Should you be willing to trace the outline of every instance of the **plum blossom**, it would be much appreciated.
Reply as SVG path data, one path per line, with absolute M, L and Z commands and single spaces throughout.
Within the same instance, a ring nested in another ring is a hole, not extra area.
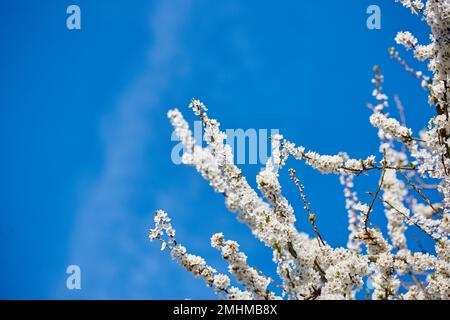
M 424 128 L 416 139 L 403 116 L 398 121 L 390 108 L 388 95 L 383 89 L 384 79 L 379 67 L 375 67 L 372 112 L 368 121 L 378 130 L 379 144 L 375 151 L 380 154 L 357 158 L 344 152 L 328 155 L 296 144 L 278 134 L 271 137 L 271 156 L 256 177 L 256 188 L 252 187 L 234 162 L 232 148 L 224 143 L 226 136 L 219 122 L 208 115 L 208 109 L 199 99 L 192 99 L 189 107 L 202 122 L 205 133 L 206 147 L 196 144 L 188 123 L 178 109 L 170 110 L 167 114 L 176 135 L 183 144 L 182 163 L 193 167 L 208 182 L 214 191 L 223 195 L 226 207 L 244 224 L 261 243 L 270 248 L 277 276 L 273 279 L 248 263 L 248 258 L 236 241 L 226 240 L 222 233 L 213 234 L 210 242 L 228 264 L 228 275 L 219 273 L 201 257 L 188 253 L 186 248 L 177 242 L 175 230 L 167 213 L 162 210 L 155 211 L 154 226 L 149 233 L 150 240 L 161 242 L 161 250 L 166 251 L 184 268 L 204 281 L 219 297 L 227 299 L 300 299 L 304 300 L 355 299 L 358 291 L 367 290 L 372 299 L 392 300 L 401 299 L 450 299 L 450 91 L 450 1 L 396 0 L 415 14 L 421 15 L 431 29 L 429 44 L 422 44 L 409 32 L 399 32 L 394 40 L 408 50 L 413 49 L 413 56 L 420 61 L 427 61 L 428 75 L 410 68 L 393 48 L 390 54 L 419 80 L 428 93 L 428 101 L 437 113 L 423 123 Z M 343 189 L 348 221 L 348 241 L 346 246 L 333 248 L 327 241 L 327 235 L 320 234 L 316 221 L 320 214 L 312 211 L 312 206 L 306 199 L 307 190 L 292 168 L 288 170 L 300 195 L 295 199 L 288 199 L 284 192 L 289 186 L 280 185 L 280 175 L 291 157 L 293 162 L 300 161 L 319 174 L 338 175 Z M 433 240 L 434 252 L 414 252 L 407 231 L 410 228 Z M 375 175 L 377 184 L 363 199 L 356 187 L 356 176 Z M 372 218 L 381 207 L 387 221 L 384 231 L 375 225 Z M 311 230 L 298 230 L 295 220 L 300 217 L 311 224 Z M 292 201 L 303 201 L 305 212 L 294 212 Z M 428 195 L 431 191 L 439 201 L 431 200 Z M 238 288 L 236 282 L 244 289 Z

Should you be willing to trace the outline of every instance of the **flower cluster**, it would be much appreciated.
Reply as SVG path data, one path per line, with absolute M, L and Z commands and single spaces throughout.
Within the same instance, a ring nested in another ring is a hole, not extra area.
M 225 241 L 222 233 L 219 233 L 212 236 L 211 241 L 211 246 L 220 250 L 224 259 L 229 263 L 229 272 L 236 276 L 236 280 L 246 286 L 247 289 L 250 290 L 254 298 L 258 300 L 268 300 L 279 299 L 274 293 L 269 291 L 268 289 L 271 279 L 265 276 L 255 268 L 248 266 L 247 261 L 247 256 L 243 253 L 239 251 L 239 245 L 237 242 L 229 240 Z
M 380 135 L 385 136 L 389 139 L 389 136 L 393 136 L 392 137 L 402 141 L 410 141 L 412 133 L 410 129 L 405 127 L 400 124 L 399 121 L 393 118 L 388 118 L 384 113 L 378 112 L 373 114 L 370 118 L 370 122 L 373 126 L 377 128 L 382 129 Z
M 209 287 L 213 287 L 216 293 L 224 295 L 229 299 L 244 300 L 253 298 L 249 292 L 244 292 L 235 287 L 230 287 L 230 278 L 226 275 L 218 273 L 215 269 L 206 264 L 205 260 L 201 257 L 187 253 L 187 249 L 183 246 L 177 243 L 175 237 L 175 232 L 170 222 L 172 220 L 168 217 L 167 213 L 161 210 L 157 210 L 154 218 L 155 228 L 151 229 L 149 235 L 150 240 L 158 239 L 162 242 L 161 250 L 169 250 L 173 259 L 177 261 L 180 265 L 190 272 L 196 277 L 201 277 Z
M 406 50 L 408 50 L 415 47 L 418 41 L 410 32 L 400 32 L 396 35 L 395 40 L 396 42 L 404 46 Z
M 424 6 L 424 2 L 423 4 L 422 0 L 412 0 L 414 1 L 408 0 L 396 0 L 396 2 L 400 2 L 404 5 L 403 6 L 410 9 L 412 13 L 417 14 L 420 12 L 423 12 Z
M 265 166 L 256 177 L 257 189 L 252 188 L 234 162 L 231 147 L 224 143 L 226 136 L 218 121 L 209 117 L 206 106 L 194 98 L 189 106 L 204 126 L 206 147 L 197 145 L 188 124 L 178 109 L 168 111 L 168 117 L 184 148 L 182 162 L 195 168 L 216 192 L 223 194 L 227 208 L 249 227 L 255 237 L 272 250 L 278 279 L 269 278 L 256 268 L 249 266 L 246 256 L 236 241 L 226 240 L 222 233 L 213 234 L 210 245 L 220 251 L 223 259 L 227 261 L 229 273 L 244 289 L 232 285 L 232 278 L 215 270 L 200 257 L 188 253 L 185 247 L 177 243 L 170 219 L 163 210 L 156 211 L 154 228 L 150 230 L 150 240 L 160 240 L 163 250 L 167 250 L 178 263 L 195 276 L 200 278 L 220 296 L 229 299 L 355 299 L 357 292 L 364 289 L 370 291 L 372 299 L 450 299 L 450 118 L 449 114 L 450 88 L 450 1 L 397 0 L 416 14 L 421 15 L 431 28 L 430 44 L 422 44 L 409 32 L 399 32 L 395 39 L 421 61 L 428 60 L 429 76 L 410 68 L 395 49 L 389 49 L 391 56 L 416 78 L 429 93 L 429 103 L 436 108 L 436 112 L 416 139 L 402 114 L 403 108 L 398 98 L 395 99 L 400 115 L 400 121 L 388 114 L 389 98 L 382 86 L 384 79 L 379 67 L 375 67 L 372 113 L 369 121 L 378 131 L 380 157 L 378 161 L 373 154 L 361 159 L 353 158 L 344 152 L 333 155 L 324 155 L 297 145 L 280 135 L 271 136 L 272 153 Z M 294 209 L 284 194 L 278 176 L 290 157 L 302 162 L 321 173 L 338 175 L 343 188 L 348 218 L 349 237 L 346 248 L 333 248 L 319 232 L 315 214 L 307 200 L 306 191 L 292 168 L 289 172 L 307 212 L 313 235 L 296 229 Z M 377 186 L 368 192 L 372 200 L 366 203 L 360 200 L 355 189 L 355 177 L 361 174 L 379 174 Z M 413 252 L 408 245 L 407 228 L 414 228 L 434 242 L 434 252 Z M 376 209 L 375 202 L 381 202 L 387 222 L 387 236 L 372 224 L 371 216 Z M 427 189 L 433 190 L 439 201 L 430 201 Z

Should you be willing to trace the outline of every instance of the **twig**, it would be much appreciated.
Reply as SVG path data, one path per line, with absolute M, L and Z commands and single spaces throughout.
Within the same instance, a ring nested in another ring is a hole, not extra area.
M 405 70 L 411 74 L 416 78 L 419 80 L 425 81 L 428 85 L 426 88 L 429 90 L 430 82 L 429 78 L 425 76 L 424 76 L 422 72 L 418 73 L 411 67 L 407 64 L 405 60 L 400 57 L 399 52 L 395 50 L 396 49 L 392 47 L 388 49 L 390 56 L 397 61 L 400 65 L 404 67 Z
M 406 127 L 406 118 L 404 108 L 402 103 L 398 95 L 394 95 L 394 100 L 396 104 L 397 109 L 399 113 L 401 121 L 401 124 Z
M 366 232 L 367 230 L 368 222 L 370 213 L 374 205 L 376 198 L 377 198 L 382 186 L 384 181 L 384 177 L 386 172 L 386 157 L 384 154 L 383 167 L 383 171 L 377 189 L 369 206 L 365 219 L 364 224 Z
M 376 196 L 379 200 L 386 204 L 391 208 L 401 215 L 408 221 L 412 223 L 422 231 L 430 237 L 437 242 L 439 242 L 439 239 L 435 238 L 432 234 L 428 233 L 425 229 L 409 217 L 404 213 L 391 204 L 389 201 L 385 200 L 379 196 Z M 369 192 L 369 194 L 373 195 L 373 193 Z
M 296 174 L 294 169 L 290 168 L 289 171 L 290 175 L 292 179 L 296 185 L 300 193 L 302 201 L 303 201 L 305 208 L 309 215 L 309 220 L 312 226 L 317 239 L 318 239 L 319 245 L 325 245 L 325 243 L 322 238 L 319 232 L 315 223 L 316 217 L 314 213 L 312 211 L 306 197 L 304 190 L 304 186 L 300 184 L 300 182 L 298 178 L 297 178 L 295 174 Z
M 363 168 L 361 169 L 356 169 L 345 167 L 345 165 L 339 167 L 339 169 L 349 172 L 357 174 L 360 174 L 367 171 L 375 170 L 379 170 L 390 169 L 398 171 L 398 170 L 411 171 L 417 171 L 417 167 L 405 166 L 379 166 L 373 165 L 365 166 L 363 163 Z M 305 153 L 301 153 L 299 159 L 304 159 L 312 161 L 313 159 L 306 154 Z M 411 138 L 411 140 L 422 141 L 424 141 L 418 138 Z M 434 170 L 425 170 L 425 172 L 431 172 Z
M 405 173 L 400 170 L 399 172 L 407 181 L 411 186 L 422 198 L 432 209 L 436 214 L 442 218 L 443 218 L 443 216 L 439 211 L 439 210 L 435 208 L 431 202 L 423 193 L 411 180 Z

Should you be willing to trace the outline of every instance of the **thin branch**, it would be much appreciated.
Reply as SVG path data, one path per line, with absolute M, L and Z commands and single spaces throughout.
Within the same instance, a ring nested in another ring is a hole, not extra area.
M 374 195 L 374 197 L 378 198 L 381 201 L 386 204 L 391 208 L 393 209 L 402 216 L 408 221 L 413 224 L 430 237 L 437 242 L 439 242 L 439 239 L 435 238 L 432 234 L 428 233 L 423 227 L 413 220 L 406 214 L 398 209 L 389 202 L 390 201 L 385 200 L 379 196 L 378 195 Z M 373 195 L 373 193 L 369 192 L 370 195 Z
M 409 171 L 415 171 L 419 170 L 416 167 L 412 166 L 393 166 L 385 165 L 381 166 L 373 165 L 369 165 L 367 166 L 363 164 L 363 168 L 361 169 L 356 169 L 345 167 L 345 165 L 340 166 L 339 169 L 359 175 L 359 174 L 373 170 L 378 170 L 391 169 L 396 171 L 400 170 Z M 300 155 L 299 159 L 304 159 L 312 161 L 313 159 L 307 155 L 308 154 L 302 152 Z M 424 141 L 418 138 L 409 138 L 412 140 L 423 142 Z M 425 172 L 431 172 L 434 170 L 425 170 Z
M 420 187 L 420 188 L 425 189 L 431 189 L 433 190 L 438 188 L 438 185 L 436 184 L 425 183 L 417 173 L 418 172 L 412 172 L 413 175 L 416 182 Z
M 396 104 L 396 107 L 398 111 L 400 116 L 401 124 L 406 127 L 406 120 L 405 111 L 402 103 L 398 95 L 394 95 L 394 100 Z
M 406 174 L 400 170 L 399 172 L 407 181 L 410 185 L 422 198 L 432 209 L 436 214 L 442 218 L 443 218 L 443 216 L 438 209 L 435 208 L 431 202 L 424 194 L 420 188 L 419 189 Z
M 429 91 L 430 82 L 430 80 L 428 77 L 424 76 L 422 72 L 420 72 L 420 73 L 416 71 L 406 63 L 406 61 L 400 57 L 399 52 L 395 50 L 396 49 L 392 47 L 388 49 L 388 50 L 391 57 L 392 58 L 397 61 L 400 65 L 404 67 L 405 70 L 411 74 L 417 79 L 423 81 L 424 81 L 429 85 L 426 87 Z
M 300 184 L 299 180 L 296 176 L 295 170 L 291 168 L 290 167 L 289 172 L 291 177 L 298 189 L 300 193 L 301 198 L 304 204 L 305 208 L 309 215 L 309 220 L 312 226 L 317 239 L 318 239 L 319 245 L 325 245 L 325 243 L 322 238 L 315 223 L 316 219 L 315 215 L 312 211 L 306 197 L 304 190 L 304 186 Z
M 369 206 L 369 208 L 366 215 L 364 223 L 365 228 L 366 232 L 368 228 L 368 224 L 369 216 L 373 208 L 374 204 L 383 184 L 386 171 L 386 156 L 384 156 L 383 165 L 383 170 L 377 189 Z

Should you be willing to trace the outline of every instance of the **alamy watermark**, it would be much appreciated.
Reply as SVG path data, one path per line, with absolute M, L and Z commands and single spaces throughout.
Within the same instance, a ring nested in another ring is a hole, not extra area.
M 237 164 L 254 164 L 265 165 L 270 156 L 271 148 L 270 137 L 279 134 L 279 129 L 256 129 L 252 128 L 248 129 L 236 128 L 238 129 L 226 129 L 225 132 L 227 137 L 225 141 L 231 148 L 232 150 Z M 197 144 L 202 146 L 204 141 L 203 134 L 203 127 L 201 121 L 194 121 L 193 135 Z M 174 164 L 182 164 L 183 144 L 180 142 L 174 146 L 171 153 L 171 159 Z M 173 141 L 180 141 L 173 131 L 171 139 Z
M 66 270 L 66 274 L 68 274 L 68 276 L 66 280 L 66 286 L 68 290 L 80 290 L 81 288 L 81 268 L 77 265 L 69 265 Z
M 366 13 L 369 14 L 369 15 L 366 21 L 366 25 L 369 30 L 380 30 L 381 28 L 381 10 L 379 6 L 377 5 L 371 5 L 367 7 Z
M 77 5 L 69 5 L 66 10 L 66 13 L 69 15 L 66 20 L 66 25 L 67 29 L 72 30 L 80 30 L 81 28 L 81 10 L 79 6 Z

